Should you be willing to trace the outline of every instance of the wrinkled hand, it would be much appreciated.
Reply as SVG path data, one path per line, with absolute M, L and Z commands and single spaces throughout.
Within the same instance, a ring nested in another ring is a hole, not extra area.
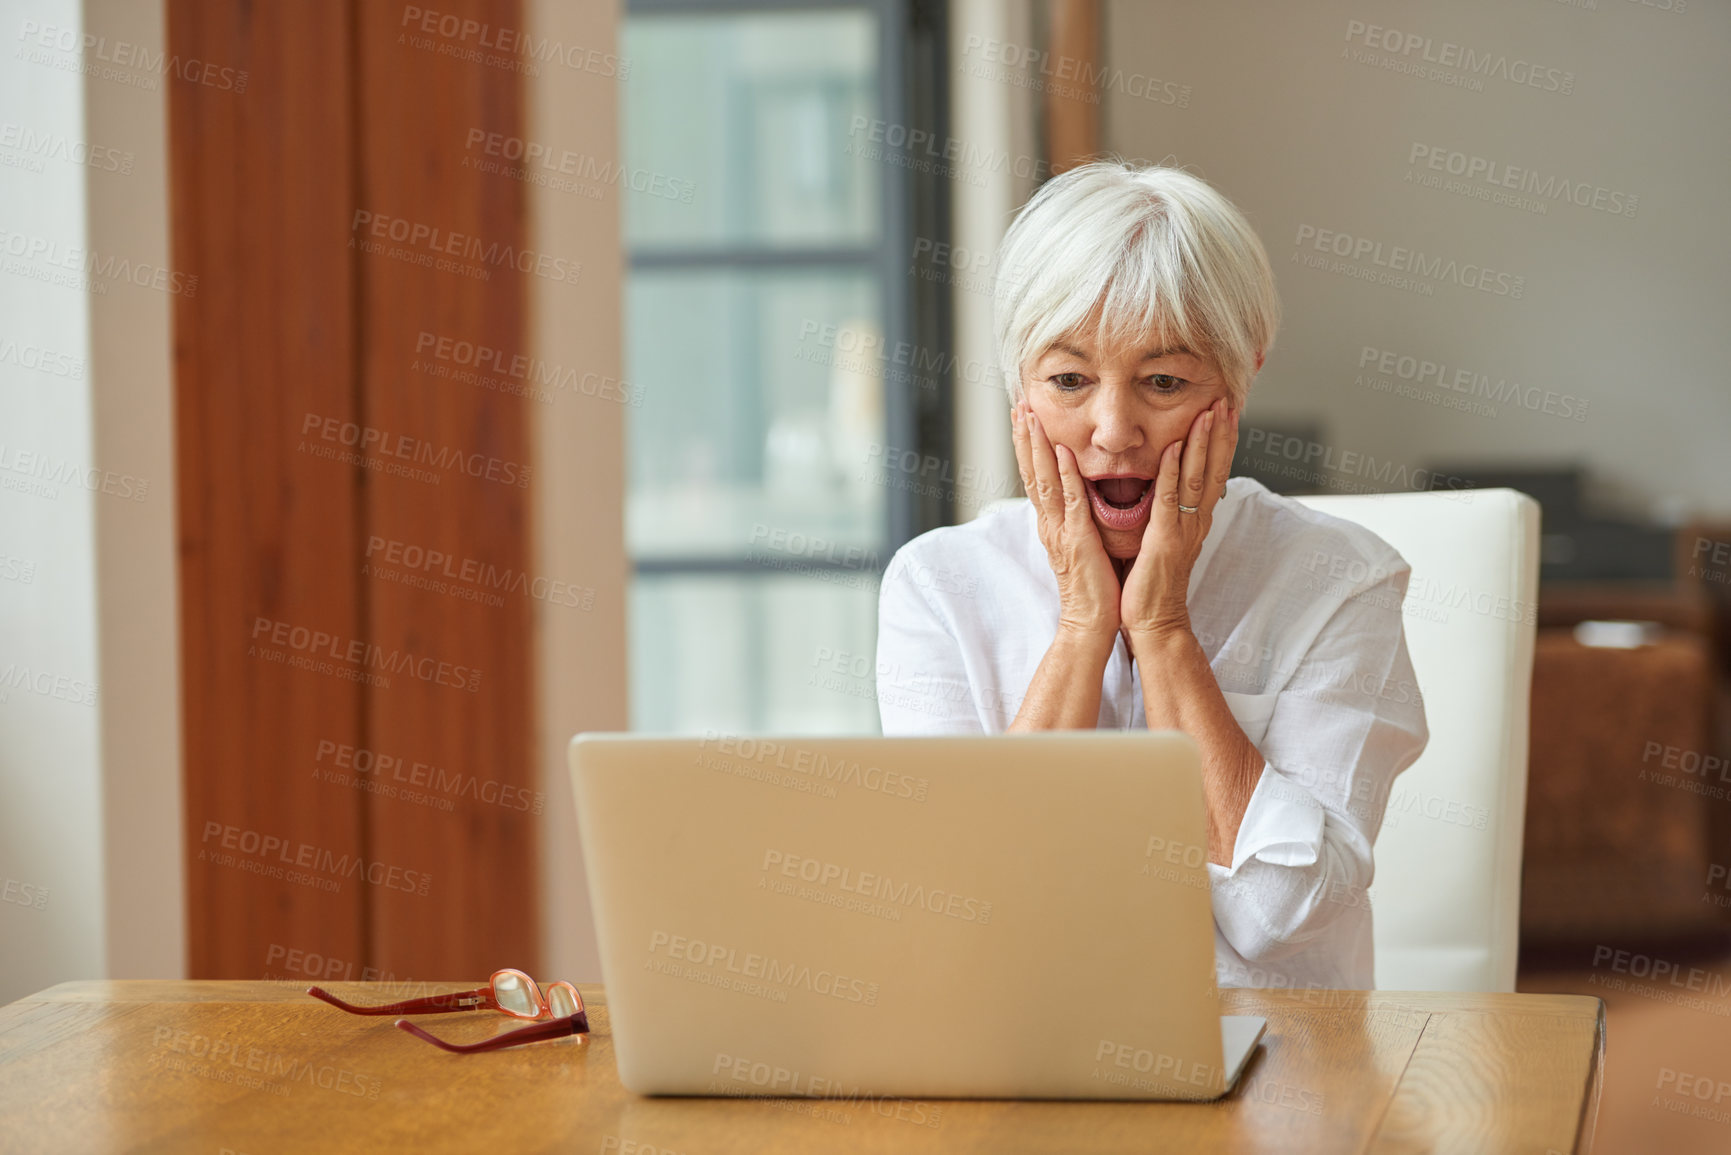
M 1120 610 L 1121 628 L 1132 643 L 1139 634 L 1153 636 L 1191 628 L 1186 603 L 1191 572 L 1212 523 L 1212 513 L 1225 489 L 1237 441 L 1240 413 L 1223 398 L 1196 416 L 1185 439 L 1172 442 L 1163 453 L 1155 483 L 1155 497 L 1137 557 L 1124 582 Z M 1196 508 L 1194 514 L 1179 511 L 1179 504 Z
M 1012 413 L 1013 439 L 1023 484 L 1036 512 L 1039 536 L 1057 580 L 1060 598 L 1060 629 L 1090 640 L 1113 639 L 1120 627 L 1120 583 L 1096 527 L 1078 463 L 1067 445 L 1053 446 L 1025 399 L 1017 404 Z

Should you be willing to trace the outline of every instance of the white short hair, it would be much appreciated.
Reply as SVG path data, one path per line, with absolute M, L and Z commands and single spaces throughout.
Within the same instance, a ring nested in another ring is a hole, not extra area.
M 1164 348 L 1180 347 L 1217 360 L 1235 404 L 1241 404 L 1257 369 L 1257 356 L 1271 347 L 1280 319 L 1280 307 L 1266 250 L 1244 217 L 1227 199 L 1201 179 L 1175 168 L 1102 161 L 1081 165 L 1045 182 L 1023 207 L 1000 245 L 994 293 L 994 313 L 999 359 L 1012 405 L 1021 397 L 1023 372 L 1030 363 L 1068 335 L 1079 333 L 1098 309 L 1098 339 L 1107 344 L 1157 339 Z

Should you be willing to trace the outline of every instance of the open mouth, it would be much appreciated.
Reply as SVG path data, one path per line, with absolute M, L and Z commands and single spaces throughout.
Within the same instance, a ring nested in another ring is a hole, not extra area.
M 1106 528 L 1125 531 L 1137 529 L 1146 522 L 1152 502 L 1153 482 L 1151 478 L 1132 476 L 1115 476 L 1098 478 L 1084 478 L 1093 511 L 1097 521 Z

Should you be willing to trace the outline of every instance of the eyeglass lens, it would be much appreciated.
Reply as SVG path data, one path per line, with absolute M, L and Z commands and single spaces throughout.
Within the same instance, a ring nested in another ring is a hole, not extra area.
M 556 1018 L 573 1016 L 578 1012 L 579 1006 L 569 987 L 561 983 L 550 988 L 547 997 L 551 1015 Z
M 539 1015 L 541 1007 L 541 997 L 540 992 L 533 980 L 521 975 L 506 973 L 498 976 L 493 983 L 494 996 L 502 1009 L 512 1014 L 534 1018 Z

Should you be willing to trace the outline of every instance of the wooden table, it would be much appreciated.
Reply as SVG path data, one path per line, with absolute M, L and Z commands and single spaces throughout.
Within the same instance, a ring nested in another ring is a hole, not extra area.
M 1564 995 L 1224 990 L 1223 1011 L 1269 1018 L 1262 1046 L 1231 1096 L 1209 1104 L 887 1100 L 644 1099 L 617 1083 L 604 992 L 582 986 L 594 1029 L 591 1035 L 479 1055 L 448 1055 L 393 1028 L 391 1019 L 349 1016 L 286 985 L 261 982 L 68 982 L 0 1009 L 0 1151 L 93 1153 L 119 1151 L 254 1155 L 288 1152 L 576 1152 L 603 1155 L 710 1155 L 769 1152 L 1147 1152 L 1584 1152 L 1590 1150 L 1604 1048 L 1604 1008 L 1597 998 Z M 423 1017 L 439 1033 L 468 1042 L 508 1029 L 516 1021 L 484 1013 Z M 381 984 L 341 983 L 330 989 L 355 1001 L 383 1001 L 474 984 L 436 984 L 411 992 Z

